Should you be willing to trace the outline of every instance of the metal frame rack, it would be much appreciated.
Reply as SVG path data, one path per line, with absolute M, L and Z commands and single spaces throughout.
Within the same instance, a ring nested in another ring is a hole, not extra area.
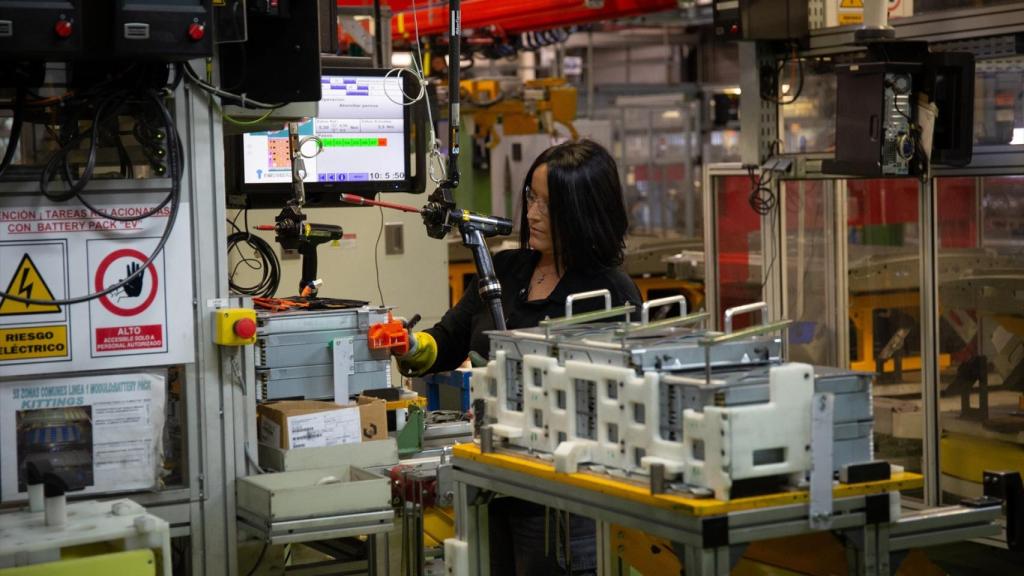
M 149 492 L 121 493 L 116 498 L 130 498 L 170 524 L 170 537 L 190 539 L 186 573 L 196 576 L 239 573 L 238 549 L 239 529 L 236 511 L 236 480 L 256 471 L 256 361 L 253 346 L 227 349 L 214 344 L 211 311 L 229 305 L 252 307 L 249 303 L 225 296 L 229 294 L 228 277 L 229 260 L 224 226 L 226 209 L 222 120 L 210 96 L 183 81 L 174 94 L 172 111 L 184 150 L 180 202 L 189 209 L 180 215 L 191 227 L 190 245 L 192 270 L 174 270 L 179 277 L 192 278 L 177 289 L 191 291 L 194 328 L 194 362 L 181 365 L 184 383 L 182 394 L 183 458 L 181 484 Z M 165 177 L 148 179 L 95 181 L 89 185 L 88 192 L 109 192 L 128 197 L 139 192 L 165 193 L 171 184 Z M 26 196 L 39 194 L 37 182 L 9 183 L 0 188 L 0 205 Z M 366 7 L 339 8 L 339 23 L 369 13 Z M 383 566 L 370 568 L 386 570 L 387 537 L 374 539 L 377 557 L 383 559 Z M 392 36 L 384 34 L 382 61 L 390 62 Z M 382 30 L 391 29 L 391 10 L 382 10 Z M 205 71 L 206 61 L 195 61 L 192 67 Z M 13 378 L 0 374 L 0 386 Z M 89 498 L 106 500 L 111 497 L 98 494 Z
M 476 445 L 459 445 L 454 452 L 455 511 L 457 522 L 457 537 L 467 548 L 461 557 L 467 564 L 449 564 L 456 574 L 489 575 L 488 553 L 487 502 L 491 493 L 515 497 L 597 520 L 598 575 L 620 574 L 611 543 L 610 524 L 636 529 L 672 542 L 674 553 L 683 561 L 688 575 L 726 575 L 750 542 L 813 533 L 806 493 L 788 493 L 741 499 L 732 503 L 656 495 L 585 473 L 555 474 L 551 465 L 526 458 L 496 453 L 483 453 Z M 909 549 L 992 535 L 998 530 L 992 522 L 999 514 L 998 507 L 967 509 L 959 507 L 923 511 L 896 517 L 899 509 L 899 490 L 919 485 L 919 476 L 909 474 L 886 481 L 836 488 L 832 531 L 847 536 L 847 549 L 856 561 L 853 573 L 867 575 L 891 574 L 893 560 Z M 457 556 L 454 543 L 445 552 Z
M 190 210 L 184 216 L 191 222 L 192 282 L 180 288 L 192 292 L 195 329 L 195 362 L 184 365 L 183 416 L 185 426 L 184 441 L 183 484 L 155 492 L 130 494 L 131 498 L 171 525 L 171 537 L 190 537 L 192 574 L 220 574 L 236 572 L 236 525 L 234 509 L 234 479 L 246 473 L 245 450 L 254 448 L 247 443 L 255 437 L 255 425 L 253 405 L 252 397 L 246 397 L 240 380 L 253 381 L 252 350 L 224 354 L 212 341 L 209 312 L 228 291 L 226 238 L 223 229 L 225 205 L 221 122 L 205 93 L 194 91 L 184 82 L 175 93 L 173 110 L 185 153 L 181 195 Z M 128 196 L 140 192 L 164 192 L 170 187 L 167 179 L 95 182 L 88 190 Z M 0 194 L 0 202 L 39 193 L 36 182 L 21 184 L 8 184 Z M 0 384 L 12 378 L 0 376 Z
M 919 279 L 919 320 L 920 342 L 924 496 L 921 506 L 938 506 L 942 500 L 940 397 L 940 375 L 943 357 L 940 351 L 940 292 L 939 184 L 943 178 L 973 178 L 979 190 L 985 177 L 1024 174 L 1024 150 L 1010 145 L 975 145 L 972 163 L 964 168 L 937 167 L 918 185 L 919 236 L 913 269 Z M 781 317 L 790 317 L 788 263 L 786 194 L 782 192 L 785 184 L 818 181 L 828 184 L 823 195 L 828 238 L 825 253 L 827 305 L 817 318 L 832 327 L 831 356 L 838 366 L 849 366 L 849 333 L 846 329 L 850 308 L 848 283 L 847 198 L 849 180 L 823 175 L 820 171 L 821 160 L 828 154 L 783 154 L 793 165 L 792 172 L 771 184 L 778 200 L 775 215 L 760 216 L 761 254 L 775 254 L 775 265 L 763 268 L 764 298 Z M 978 72 L 1024 70 L 1024 57 L 1018 55 L 1014 35 L 1024 32 L 1024 7 L 1018 3 L 979 8 L 950 10 L 893 20 L 896 39 L 926 40 L 943 48 L 975 53 Z M 723 177 L 748 175 L 739 164 L 709 166 L 704 172 L 705 205 L 706 289 L 707 310 L 717 310 L 721 305 L 718 232 L 713 225 L 720 211 L 716 186 Z M 757 79 L 749 79 L 742 87 L 744 97 L 741 107 L 746 118 L 757 118 L 755 136 L 744 142 L 744 161 L 760 163 L 773 156 L 773 149 L 782 129 L 780 106 L 758 99 Z M 856 26 L 811 30 L 809 48 L 799 55 L 803 58 L 830 57 L 859 50 L 854 41 Z M 772 55 L 753 43 L 743 43 L 740 47 L 742 68 L 775 61 Z M 991 541 L 1005 547 L 1004 537 Z M 720 322 L 716 314 L 712 314 L 713 326 Z M 745 136 L 750 136 L 749 124 L 744 126 Z

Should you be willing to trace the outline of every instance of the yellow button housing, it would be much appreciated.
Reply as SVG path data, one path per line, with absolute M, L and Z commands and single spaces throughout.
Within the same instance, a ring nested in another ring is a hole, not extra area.
M 214 327 L 213 338 L 215 344 L 226 346 L 242 346 L 256 343 L 256 311 L 248 308 L 223 308 L 213 311 Z

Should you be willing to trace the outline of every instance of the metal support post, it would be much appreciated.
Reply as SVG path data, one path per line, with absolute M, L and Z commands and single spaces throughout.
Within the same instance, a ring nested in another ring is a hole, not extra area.
M 810 486 L 810 525 L 812 529 L 827 530 L 832 527 L 833 511 L 833 463 L 834 397 L 833 393 L 815 393 L 812 399 L 811 414 L 811 459 Z
M 226 210 L 223 172 L 222 125 L 210 102 L 210 97 L 183 84 L 175 101 L 175 109 L 186 154 L 182 188 L 189 191 L 192 231 L 196 358 L 194 368 L 187 371 L 189 393 L 194 391 L 188 411 L 198 417 L 188 422 L 189 449 L 199 455 L 194 460 L 191 452 L 189 476 L 193 490 L 198 489 L 198 506 L 193 506 L 191 519 L 194 574 L 234 574 L 237 570 L 237 532 L 235 514 L 235 479 L 245 473 L 245 443 L 246 430 L 253 429 L 244 423 L 243 399 L 240 387 L 232 385 L 232 367 L 228 355 L 223 356 L 212 340 L 207 302 L 227 295 L 227 249 L 223 226 Z
M 774 180 L 771 184 L 777 199 L 777 204 L 769 214 L 761 216 L 762 260 L 762 281 L 764 285 L 762 297 L 769 305 L 770 317 L 768 321 L 780 320 L 787 317 L 786 295 L 788 291 L 788 280 L 786 272 L 788 264 L 784 240 L 787 227 L 786 202 L 783 193 L 784 185 Z M 783 332 L 785 346 L 788 342 Z
M 745 165 L 759 165 L 773 153 L 778 136 L 778 107 L 774 102 L 766 101 L 761 98 L 760 79 L 760 71 L 765 64 L 774 67 L 774 57 L 765 45 L 753 42 L 739 42 L 739 57 L 740 69 L 751 73 L 741 74 L 740 114 L 742 139 L 740 145 L 741 162 Z
M 696 222 L 696 204 L 697 194 L 694 176 L 695 165 L 694 158 L 700 155 L 699 150 L 693 150 L 693 143 L 692 134 L 700 134 L 701 126 L 701 118 L 700 113 L 702 108 L 699 103 L 690 101 L 685 104 L 689 109 L 689 113 L 685 117 L 689 126 L 684 142 L 685 149 L 684 162 L 684 180 L 682 189 L 683 199 L 683 226 L 685 234 L 689 239 L 695 236 Z
M 698 546 L 685 546 L 684 558 L 685 574 L 689 576 L 727 576 L 730 571 L 730 551 L 728 546 L 712 548 L 702 548 Z
M 620 574 L 618 556 L 612 546 L 611 529 L 611 525 L 607 522 L 599 521 L 595 521 L 596 531 L 597 565 L 597 576 L 617 576 Z
M 921 340 L 922 390 L 924 409 L 924 448 L 922 470 L 924 477 L 925 505 L 930 506 L 940 505 L 939 420 L 939 323 L 940 313 L 939 309 L 938 254 L 939 248 L 937 203 L 934 191 L 934 180 L 928 179 L 921 182 L 919 195 L 921 222 L 920 264 L 921 286 Z
M 389 576 L 390 572 L 389 565 L 389 536 L 387 532 L 379 534 L 370 534 L 367 541 L 368 573 L 371 576 Z
M 716 329 L 719 323 L 718 307 L 718 286 L 717 257 L 719 253 L 717 243 L 717 227 L 715 218 L 717 210 L 717 191 L 712 174 L 712 168 L 706 165 L 703 169 L 702 187 L 703 191 L 703 198 L 702 207 L 703 211 L 704 264 L 704 309 L 711 313 L 708 323 L 708 329 Z
M 831 289 L 828 294 L 831 304 L 832 315 L 829 317 L 835 326 L 834 335 L 835 340 L 834 361 L 836 366 L 848 367 L 850 362 L 849 347 L 849 328 L 848 243 L 847 189 L 846 180 L 836 180 L 831 194 L 827 196 L 832 202 L 826 202 L 826 214 L 832 218 L 833 257 L 827 259 L 826 277 Z
M 490 556 L 489 552 L 488 527 L 486 516 L 486 505 L 480 505 L 475 501 L 479 493 L 479 489 L 457 480 L 454 483 L 454 505 L 456 528 L 456 538 L 467 545 L 468 549 L 467 558 L 469 576 L 488 576 L 490 567 L 489 562 Z

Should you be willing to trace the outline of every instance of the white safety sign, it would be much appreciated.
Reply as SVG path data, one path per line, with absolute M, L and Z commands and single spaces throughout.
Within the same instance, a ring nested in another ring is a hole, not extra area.
M 39 303 L 27 304 L 0 295 L 0 373 L 12 376 L 40 373 L 39 363 L 45 363 L 47 373 L 167 365 L 193 361 L 192 266 L 188 203 L 182 203 L 172 234 L 163 251 L 146 266 L 168 221 L 170 206 L 142 220 L 117 221 L 93 213 L 73 199 L 65 203 L 54 203 L 39 195 L 12 198 L 0 204 L 0 287 L 6 295 L 45 301 L 67 299 L 104 290 L 134 275 L 133 279 L 107 295 L 81 303 L 62 305 Z M 164 192 L 128 194 L 90 194 L 89 201 L 101 212 L 127 218 L 144 215 L 165 198 Z
M 104 493 L 151 489 L 156 486 L 161 463 L 161 442 L 165 416 L 166 370 L 102 375 L 4 381 L 0 387 L 0 448 L 4 455 L 4 465 L 0 472 L 0 501 L 22 500 L 26 495 L 26 464 L 34 460 L 48 461 L 73 488 L 83 490 L 74 494 Z

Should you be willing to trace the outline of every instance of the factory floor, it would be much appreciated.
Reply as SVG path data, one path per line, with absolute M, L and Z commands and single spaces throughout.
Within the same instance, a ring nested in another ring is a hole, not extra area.
M 922 551 L 914 551 L 902 561 L 895 576 L 1005 576 L 1024 573 L 1024 556 L 1014 554 L 1006 550 L 971 542 L 956 543 Z M 795 552 L 782 545 L 774 550 L 775 554 L 764 555 L 756 552 L 752 554 L 758 561 L 745 556 L 733 570 L 731 576 L 838 576 L 847 574 L 845 559 L 840 557 L 835 550 L 808 547 L 800 556 L 792 556 Z M 814 549 L 813 554 L 805 552 Z

